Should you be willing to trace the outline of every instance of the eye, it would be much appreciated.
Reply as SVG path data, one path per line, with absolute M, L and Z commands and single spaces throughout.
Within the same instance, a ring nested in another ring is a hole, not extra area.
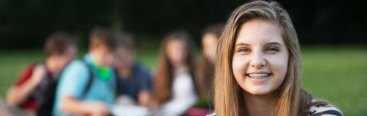
M 243 53 L 247 54 L 251 52 L 252 51 L 248 48 L 241 48 L 237 49 L 237 52 L 242 53 Z
M 273 54 L 277 53 L 281 50 L 279 48 L 275 46 L 272 46 L 267 48 L 266 47 L 265 52 Z

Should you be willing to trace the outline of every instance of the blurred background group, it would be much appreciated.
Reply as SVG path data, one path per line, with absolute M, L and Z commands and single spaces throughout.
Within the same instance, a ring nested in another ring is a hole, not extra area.
M 209 92 L 211 87 L 213 67 L 215 59 L 215 52 L 218 39 L 223 28 L 223 24 L 216 24 L 205 29 L 203 37 L 203 58 L 199 68 L 196 63 L 193 44 L 190 36 L 187 32 L 180 30 L 171 32 L 166 35 L 162 41 L 159 53 L 157 69 L 154 78 L 147 67 L 135 58 L 135 48 L 132 36 L 128 33 L 114 32 L 106 28 L 96 27 L 92 29 L 89 35 L 89 44 L 88 51 L 80 60 L 76 59 L 78 47 L 74 36 L 63 32 L 56 32 L 47 37 L 44 47 L 45 59 L 34 63 L 25 68 L 21 75 L 15 83 L 8 91 L 4 110 L 16 113 L 43 115 L 205 115 L 211 113 L 209 97 Z
M 233 9 L 248 1 L 238 0 L 221 1 L 217 0 L 178 0 L 174 1 L 158 0 L 154 1 L 134 0 L 112 0 L 98 1 L 64 0 L 49 1 L 39 0 L 0 0 L 0 99 L 0 113 L 33 115 L 66 115 L 70 114 L 85 115 L 111 115 L 205 115 L 212 111 L 210 97 L 217 41 L 228 17 Z M 289 13 L 291 17 L 298 34 L 302 48 L 303 74 L 303 86 L 313 94 L 329 100 L 337 105 L 347 115 L 367 115 L 367 93 L 365 89 L 367 61 L 367 2 L 360 0 L 344 1 L 340 0 L 330 1 L 322 1 L 314 0 L 302 1 L 278 0 Z M 330 81 L 334 84 L 324 85 Z

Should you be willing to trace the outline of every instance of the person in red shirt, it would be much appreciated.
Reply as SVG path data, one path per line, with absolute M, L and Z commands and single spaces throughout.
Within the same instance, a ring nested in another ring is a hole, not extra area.
M 17 107 L 26 111 L 35 112 L 38 108 L 40 99 L 46 96 L 42 96 L 43 92 L 46 88 L 47 81 L 54 80 L 58 78 L 59 73 L 61 73 L 63 69 L 69 62 L 75 58 L 77 51 L 77 47 L 74 36 L 67 34 L 63 32 L 55 32 L 48 37 L 45 43 L 44 50 L 47 56 L 43 62 L 35 63 L 27 67 L 23 72 L 16 83 L 8 90 L 7 97 L 7 103 L 11 106 Z

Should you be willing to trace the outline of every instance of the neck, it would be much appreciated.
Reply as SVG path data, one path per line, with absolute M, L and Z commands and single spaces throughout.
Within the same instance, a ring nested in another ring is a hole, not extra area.
M 185 65 L 177 65 L 179 66 L 175 66 L 174 69 L 176 74 L 179 74 L 184 73 L 188 71 L 188 67 Z
M 275 108 L 276 102 L 277 97 L 273 94 L 263 95 L 255 95 L 245 92 L 245 97 L 246 107 L 250 116 L 267 116 L 272 115 L 273 109 Z

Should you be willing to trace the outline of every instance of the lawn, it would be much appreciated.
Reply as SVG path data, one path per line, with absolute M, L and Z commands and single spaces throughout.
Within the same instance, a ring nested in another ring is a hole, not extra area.
M 367 89 L 365 89 L 367 80 L 367 47 L 359 46 L 327 46 L 303 46 L 302 49 L 303 73 L 303 84 L 304 88 L 319 98 L 326 99 L 336 105 L 343 111 L 345 115 L 358 116 L 367 115 Z M 27 64 L 38 61 L 43 58 L 42 52 L 39 50 L 5 51 L 0 51 L 0 97 L 5 99 L 7 89 L 12 85 L 19 75 L 21 71 Z M 137 53 L 138 59 L 144 63 L 154 72 L 156 64 L 158 47 L 154 47 L 149 47 L 144 49 L 140 49 Z

